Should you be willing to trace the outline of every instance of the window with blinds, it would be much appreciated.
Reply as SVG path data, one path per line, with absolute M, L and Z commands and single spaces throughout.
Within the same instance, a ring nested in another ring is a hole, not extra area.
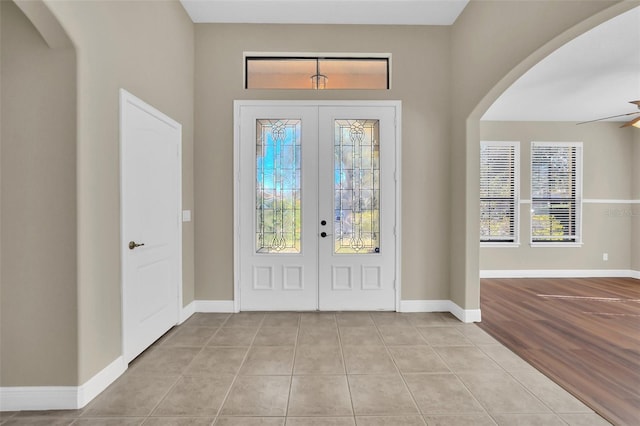
M 532 142 L 531 155 L 531 243 L 581 243 L 582 173 L 582 142 Z
M 480 243 L 518 243 L 519 181 L 519 142 L 507 142 L 481 141 L 480 157 Z

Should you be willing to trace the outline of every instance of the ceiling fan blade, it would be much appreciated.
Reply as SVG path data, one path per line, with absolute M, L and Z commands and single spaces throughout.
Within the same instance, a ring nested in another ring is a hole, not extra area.
M 620 127 L 622 128 L 631 126 L 640 127 L 640 122 L 640 117 L 638 117 L 628 122 L 621 126 Z M 638 126 L 635 125 L 638 124 L 639 124 Z
M 585 124 L 604 120 L 620 117 L 629 116 L 633 115 L 640 114 L 640 111 L 636 111 L 638 112 L 634 112 L 623 114 L 606 117 L 601 118 L 587 121 L 577 123 L 577 125 Z

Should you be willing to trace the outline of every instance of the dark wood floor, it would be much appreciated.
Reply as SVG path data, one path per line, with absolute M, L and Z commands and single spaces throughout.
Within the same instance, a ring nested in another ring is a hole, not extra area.
M 640 425 L 640 281 L 630 278 L 582 278 L 578 279 L 481 279 L 481 292 L 482 328 L 615 425 Z

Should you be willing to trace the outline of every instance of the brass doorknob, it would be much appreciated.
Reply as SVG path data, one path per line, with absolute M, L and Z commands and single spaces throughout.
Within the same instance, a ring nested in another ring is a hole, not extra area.
M 130 242 L 128 246 L 131 251 L 137 247 L 143 246 L 146 244 L 142 243 L 139 244 L 134 241 L 130 241 Z

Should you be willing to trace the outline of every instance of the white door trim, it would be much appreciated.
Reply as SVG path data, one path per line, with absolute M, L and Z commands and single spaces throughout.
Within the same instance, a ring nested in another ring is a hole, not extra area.
M 234 172 L 233 176 L 234 190 L 234 294 L 233 304 L 235 313 L 240 311 L 240 240 L 239 236 L 240 226 L 238 211 L 240 211 L 240 196 L 239 192 L 240 172 L 240 113 L 241 107 L 250 106 L 313 106 L 320 107 L 324 106 L 345 107 L 394 107 L 396 121 L 395 126 L 396 160 L 395 169 L 395 238 L 396 251 L 395 258 L 395 305 L 396 311 L 400 311 L 401 291 L 402 286 L 401 275 L 401 237 L 402 233 L 401 218 L 402 195 L 401 172 L 401 148 L 402 144 L 401 119 L 401 101 L 289 101 L 279 100 L 275 101 L 261 100 L 234 100 L 234 145 L 233 149 L 234 161 Z
M 128 362 L 125 358 L 127 341 L 126 318 L 126 301 L 124 296 L 127 277 L 126 276 L 128 261 L 126 254 L 126 246 L 128 242 L 124 220 L 124 202 L 127 191 L 127 178 L 124 163 L 127 152 L 127 146 L 125 142 L 124 131 L 128 118 L 125 113 L 127 103 L 137 107 L 173 128 L 178 129 L 181 136 L 181 124 L 171 118 L 124 89 L 120 88 L 120 135 L 119 139 L 120 149 L 120 230 L 121 286 L 121 322 L 122 356 Z M 180 313 L 182 309 L 183 301 L 182 292 L 183 288 L 182 233 L 182 137 L 178 141 L 178 150 L 176 158 L 177 164 L 177 183 L 178 193 L 176 217 L 178 224 L 178 233 L 177 256 L 178 260 L 177 283 L 177 307 L 176 324 L 180 323 Z

